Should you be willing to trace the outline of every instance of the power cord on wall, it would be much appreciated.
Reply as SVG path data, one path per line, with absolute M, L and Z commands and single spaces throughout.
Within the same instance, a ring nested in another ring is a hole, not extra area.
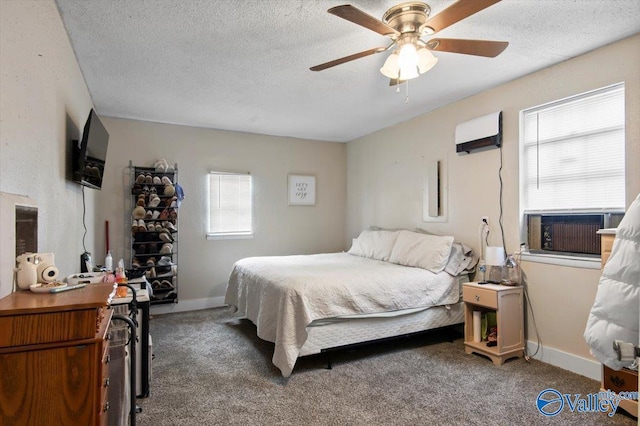
M 539 351 L 542 344 L 536 322 L 533 308 L 528 294 L 527 287 L 522 278 L 522 268 L 520 270 L 521 280 L 521 284 L 523 288 L 524 296 L 525 300 L 530 311 L 534 330 L 536 335 L 537 345 L 535 352 L 532 354 L 528 354 L 526 343 L 524 349 L 525 360 L 530 361 L 531 358 L 538 354 Z M 499 149 L 500 153 L 500 166 L 498 171 L 498 175 L 500 184 L 499 197 L 499 223 L 501 234 L 503 248 L 505 255 L 507 255 L 506 244 L 504 233 L 503 220 L 503 182 L 501 173 L 503 168 L 503 149 L 501 144 Z M 515 260 L 519 268 L 521 264 L 521 251 L 519 251 L 514 253 Z M 488 231 L 487 233 L 487 242 L 488 240 Z
M 85 240 L 87 232 L 86 224 L 85 219 L 86 212 L 85 197 L 85 190 L 83 185 L 82 187 L 82 203 L 83 207 L 82 222 L 84 230 L 83 239 L 82 237 L 82 242 L 84 253 L 86 253 L 87 252 L 85 244 Z

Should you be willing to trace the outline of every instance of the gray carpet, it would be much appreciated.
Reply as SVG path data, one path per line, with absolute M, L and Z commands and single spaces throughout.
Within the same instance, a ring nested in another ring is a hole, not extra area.
M 537 361 L 513 360 L 496 367 L 485 357 L 464 354 L 463 338 L 458 331 L 449 329 L 420 336 L 339 353 L 333 356 L 333 370 L 327 370 L 324 356 L 312 356 L 299 359 L 291 377 L 285 380 L 271 361 L 274 346 L 257 338 L 255 326 L 247 320 L 237 320 L 227 307 L 200 311 L 156 316 L 150 322 L 155 356 L 150 398 L 138 400 L 143 410 L 137 417 L 139 425 L 413 425 L 421 424 L 478 425 L 548 424 L 553 425 L 635 425 L 637 421 L 618 412 L 612 419 L 601 413 L 572 413 L 567 406 L 556 417 L 546 418 L 536 409 L 536 398 L 543 389 L 554 388 L 562 393 L 585 394 L 599 391 L 598 382 Z

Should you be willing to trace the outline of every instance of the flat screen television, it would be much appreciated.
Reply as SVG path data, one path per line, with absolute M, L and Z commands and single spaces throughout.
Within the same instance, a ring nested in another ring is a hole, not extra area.
M 72 176 L 72 180 L 82 185 L 95 189 L 101 190 L 104 173 L 108 145 L 109 135 L 99 118 L 92 108 L 85 124 L 81 141 L 73 141 L 73 156 L 72 161 L 73 165 Z

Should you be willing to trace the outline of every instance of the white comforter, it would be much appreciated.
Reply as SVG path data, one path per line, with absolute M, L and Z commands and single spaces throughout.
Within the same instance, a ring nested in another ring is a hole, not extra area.
M 591 353 L 607 366 L 617 370 L 629 364 L 618 361 L 613 348 L 614 339 L 638 345 L 639 339 L 640 297 L 640 194 L 627 211 L 617 230 L 611 254 L 604 268 L 599 284 L 594 304 L 591 310 L 584 335 L 585 339 L 591 348 Z
M 459 300 L 459 291 L 455 278 L 445 272 L 435 274 L 423 269 L 398 265 L 344 253 L 248 258 L 238 261 L 232 270 L 224 301 L 249 319 L 257 326 L 257 333 L 260 338 L 276 343 L 272 362 L 281 370 L 284 377 L 288 377 L 292 371 L 301 348 L 307 337 L 306 328 L 313 320 L 341 315 L 370 313 L 412 308 L 454 304 Z

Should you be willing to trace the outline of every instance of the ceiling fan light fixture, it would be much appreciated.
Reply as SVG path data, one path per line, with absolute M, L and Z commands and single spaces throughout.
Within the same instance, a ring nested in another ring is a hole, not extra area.
M 433 55 L 429 49 L 422 47 L 417 52 L 419 60 L 418 61 L 418 65 L 419 73 L 422 74 L 428 71 L 435 66 L 439 59 Z
M 383 66 L 380 70 L 382 74 L 391 79 L 397 79 L 399 76 L 399 71 L 400 71 L 398 63 L 399 55 L 394 51 L 386 60 Z
M 398 59 L 398 64 L 400 71 L 400 78 L 403 80 L 412 79 L 419 76 L 418 69 L 419 58 L 415 43 L 409 42 L 402 45 L 399 50 Z

